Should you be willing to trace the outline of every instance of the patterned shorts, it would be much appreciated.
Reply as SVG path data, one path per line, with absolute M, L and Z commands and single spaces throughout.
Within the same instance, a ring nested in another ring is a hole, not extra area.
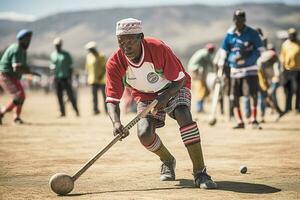
M 20 95 L 25 96 L 23 88 L 19 80 L 6 74 L 2 73 L 0 73 L 0 85 L 4 90 L 6 92 L 10 94 L 15 96 L 15 95 L 19 96 Z
M 150 117 L 154 118 L 157 122 L 156 124 L 156 128 L 159 128 L 164 126 L 165 125 L 165 121 L 166 113 L 172 118 L 175 119 L 174 111 L 177 106 L 183 105 L 188 106 L 190 110 L 191 104 L 191 93 L 189 88 L 184 87 L 182 88 L 181 88 L 175 96 L 170 99 L 167 105 L 167 107 L 162 110 L 158 111 L 156 115 L 154 115 L 150 113 L 148 113 L 146 117 Z M 137 111 L 140 112 L 146 108 L 152 101 L 143 101 L 137 103 Z

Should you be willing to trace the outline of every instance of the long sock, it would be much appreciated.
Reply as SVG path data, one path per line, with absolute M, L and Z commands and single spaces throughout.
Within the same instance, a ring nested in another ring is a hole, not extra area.
M 22 105 L 18 105 L 16 106 L 15 119 L 20 117 L 20 116 L 22 109 Z
M 256 121 L 257 111 L 256 107 L 252 107 L 251 110 L 251 119 L 252 123 L 254 121 Z
M 146 148 L 148 150 L 154 153 L 159 156 L 161 161 L 169 161 L 173 160 L 174 157 L 172 155 L 168 150 L 163 144 L 158 135 L 157 134 L 153 134 L 153 139 L 151 143 L 147 145 L 146 145 L 142 143 Z
M 193 172 L 195 173 L 202 170 L 205 167 L 203 155 L 201 145 L 200 135 L 199 132 L 196 122 L 193 122 L 193 123 L 180 128 L 180 131 L 183 142 L 187 149 L 193 165 Z
M 243 123 L 243 121 L 241 111 L 239 107 L 235 107 L 234 110 L 234 114 L 237 121 L 237 123 Z

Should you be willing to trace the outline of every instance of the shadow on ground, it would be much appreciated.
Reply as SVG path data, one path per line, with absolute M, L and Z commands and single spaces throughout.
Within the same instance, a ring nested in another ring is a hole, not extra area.
M 236 192 L 241 193 L 264 194 L 275 193 L 281 191 L 281 189 L 280 189 L 263 184 L 247 183 L 243 182 L 225 181 L 219 181 L 218 183 L 217 181 L 218 187 L 218 189 L 221 190 Z
M 229 191 L 241 193 L 263 194 L 274 193 L 281 191 L 281 189 L 262 184 L 248 183 L 243 182 L 227 181 L 217 181 L 218 189 L 219 190 Z M 180 183 L 175 186 L 188 187 L 194 187 L 194 185 L 193 180 L 185 179 L 178 179 L 179 182 Z
M 70 197 L 86 195 L 97 194 L 114 193 L 125 192 L 139 192 L 154 191 L 169 190 L 173 190 L 182 189 L 191 188 L 189 187 L 165 187 L 163 188 L 155 188 L 135 189 L 131 189 L 125 190 L 127 189 L 121 190 L 114 190 L 104 191 L 94 192 L 80 193 L 76 193 L 65 195 Z
M 241 193 L 262 194 L 266 194 L 279 192 L 282 190 L 277 188 L 262 184 L 247 183 L 243 182 L 227 181 L 217 181 L 218 189 L 219 190 L 229 191 Z M 195 189 L 194 186 L 193 180 L 185 179 L 179 179 L 175 180 L 180 182 L 174 186 L 176 187 L 155 188 L 139 189 L 117 190 L 101 191 L 97 192 L 79 193 L 65 195 L 70 197 L 74 196 L 78 196 L 96 194 L 112 193 L 123 192 L 135 192 L 142 191 L 140 192 L 149 191 L 169 190 L 184 189 Z

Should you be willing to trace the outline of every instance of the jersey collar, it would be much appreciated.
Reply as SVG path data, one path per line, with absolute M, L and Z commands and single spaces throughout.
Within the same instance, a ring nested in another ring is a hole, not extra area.
M 132 66 L 137 68 L 141 66 L 144 61 L 145 53 L 144 45 L 142 41 L 141 43 L 142 47 L 142 54 L 139 62 L 138 63 L 134 63 L 128 59 L 128 58 L 125 54 L 126 59 L 130 64 Z

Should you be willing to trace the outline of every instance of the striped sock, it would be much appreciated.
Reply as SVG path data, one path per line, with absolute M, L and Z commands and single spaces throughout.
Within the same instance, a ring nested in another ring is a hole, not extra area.
M 191 145 L 192 144 L 199 143 L 200 141 L 200 137 L 198 128 L 196 123 L 195 122 L 193 123 L 180 128 L 181 137 L 183 141 L 185 146 Z
M 154 153 L 160 157 L 160 160 L 165 161 L 170 161 L 174 158 L 173 157 L 166 147 L 165 147 L 157 134 L 153 134 L 153 141 L 149 144 L 147 145 L 143 144 L 147 150 L 148 150 Z
M 193 164 L 193 169 L 194 173 L 195 173 L 202 170 L 205 166 L 204 164 L 204 160 L 200 141 L 200 136 L 198 128 L 196 122 L 193 122 L 193 123 L 180 128 L 181 136 L 184 143 L 188 151 L 188 152 Z

